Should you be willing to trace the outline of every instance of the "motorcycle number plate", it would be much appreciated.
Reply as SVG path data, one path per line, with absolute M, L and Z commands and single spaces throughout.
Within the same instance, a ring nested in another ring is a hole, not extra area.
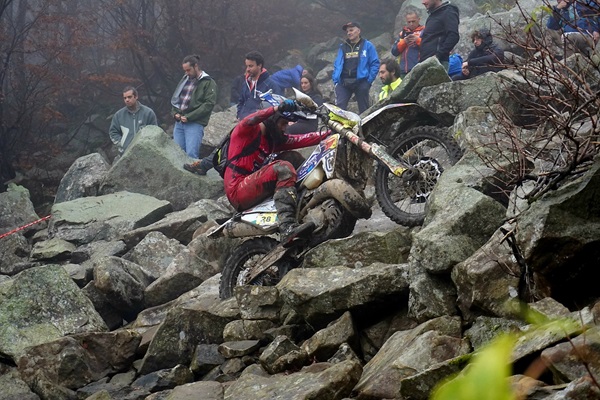
M 273 224 L 276 222 L 277 218 L 277 213 L 273 212 L 275 213 L 262 213 L 257 215 L 256 218 L 256 223 L 259 225 L 268 225 Z

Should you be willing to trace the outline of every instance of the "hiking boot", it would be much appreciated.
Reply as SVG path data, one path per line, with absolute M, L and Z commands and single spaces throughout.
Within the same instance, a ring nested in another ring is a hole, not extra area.
M 301 225 L 297 224 L 292 224 L 286 227 L 280 234 L 280 242 L 284 248 L 291 247 L 297 239 L 305 239 L 309 237 L 311 233 L 315 230 L 316 226 L 313 222 L 308 222 Z
M 201 165 L 203 160 L 199 160 L 192 163 L 187 164 L 187 163 L 183 165 L 184 169 L 195 174 L 203 176 L 207 174 L 207 170 Z

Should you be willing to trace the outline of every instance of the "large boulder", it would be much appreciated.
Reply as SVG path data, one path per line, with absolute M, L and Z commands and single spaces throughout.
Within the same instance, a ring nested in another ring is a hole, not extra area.
M 181 210 L 201 198 L 215 198 L 223 193 L 223 184 L 220 177 L 209 176 L 200 177 L 183 169 L 183 164 L 191 161 L 177 144 L 160 128 L 156 126 L 148 126 L 142 129 L 120 159 L 110 169 L 100 188 L 100 194 L 107 194 L 125 190 L 150 196 L 169 201 L 175 210 Z
M 5 193 L 0 193 L 0 234 L 5 233 L 31 222 L 38 220 L 39 218 L 35 211 L 32 203 L 30 199 L 30 192 L 25 188 L 12 183 L 8 185 L 8 189 Z M 37 229 L 33 227 L 24 232 Z
M 54 265 L 49 265 L 26 270 L 15 276 L 13 280 L 0 284 L 0 354 L 16 359 L 22 354 L 25 348 L 52 341 L 66 335 L 87 332 L 101 332 L 107 330 L 106 324 L 94 309 L 91 303 L 72 280 L 62 266 Z
M 73 200 L 77 198 L 97 195 L 102 181 L 105 177 L 110 167 L 109 163 L 98 153 L 94 153 L 78 158 L 71 166 L 60 182 L 55 198 L 54 203 L 58 203 Z
M 108 240 L 119 239 L 123 234 L 132 230 L 155 222 L 159 220 L 172 210 L 171 203 L 141 194 L 125 192 L 120 192 L 96 197 L 87 197 L 57 204 L 52 207 L 52 217 L 50 221 L 49 230 L 50 235 L 78 244 L 84 244 L 99 240 Z
M 600 256 L 600 203 L 597 198 L 600 191 L 600 158 L 596 158 L 595 162 L 587 172 L 579 177 L 567 182 L 561 187 L 546 194 L 520 215 L 515 231 L 518 245 L 525 262 L 533 273 L 538 294 L 542 296 L 550 296 L 566 305 L 575 307 L 579 304 L 587 304 L 588 300 L 596 295 L 597 261 Z

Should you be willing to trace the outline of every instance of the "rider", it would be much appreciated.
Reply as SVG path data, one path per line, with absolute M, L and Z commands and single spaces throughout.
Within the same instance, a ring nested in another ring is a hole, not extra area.
M 258 204 L 272 195 L 279 220 L 280 242 L 288 247 L 295 238 L 310 233 L 315 227 L 312 222 L 299 225 L 296 218 L 297 203 L 296 182 L 296 170 L 290 162 L 281 159 L 265 163 L 272 153 L 315 145 L 330 133 L 329 131 L 290 135 L 284 134 L 288 123 L 287 116 L 298 109 L 294 100 L 286 99 L 279 105 L 260 110 L 247 116 L 239 122 L 232 132 L 228 152 L 229 163 L 224 176 L 224 187 L 228 199 L 235 209 L 242 211 Z M 249 148 L 254 150 L 247 156 Z

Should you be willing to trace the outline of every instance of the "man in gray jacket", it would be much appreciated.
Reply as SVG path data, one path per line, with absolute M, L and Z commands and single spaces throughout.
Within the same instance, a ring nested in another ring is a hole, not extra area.
M 138 92 L 133 86 L 128 86 L 123 89 L 123 98 L 125 106 L 114 114 L 112 120 L 109 130 L 109 135 L 112 141 L 117 147 L 120 154 L 124 152 L 140 129 L 147 125 L 158 125 L 156 116 L 153 110 L 142 104 L 138 100 Z

